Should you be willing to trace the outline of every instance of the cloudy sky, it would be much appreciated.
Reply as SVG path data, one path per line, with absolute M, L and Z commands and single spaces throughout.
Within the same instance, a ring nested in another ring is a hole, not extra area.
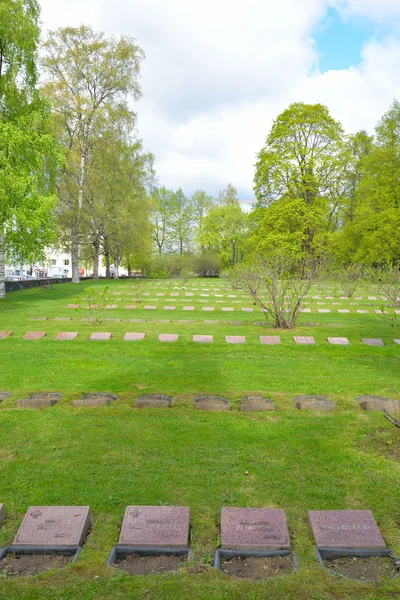
M 147 54 L 140 77 L 144 96 L 136 105 L 139 118 L 139 132 L 146 148 L 155 154 L 159 183 L 172 188 L 182 187 L 187 195 L 200 188 L 214 195 L 230 182 L 238 189 L 242 200 L 251 200 L 255 157 L 263 145 L 274 118 L 293 101 L 321 102 L 327 105 L 333 117 L 341 121 L 348 133 L 367 128 L 370 133 L 395 96 L 400 100 L 400 0 L 41 0 L 43 30 L 84 23 L 113 35 L 133 35 Z

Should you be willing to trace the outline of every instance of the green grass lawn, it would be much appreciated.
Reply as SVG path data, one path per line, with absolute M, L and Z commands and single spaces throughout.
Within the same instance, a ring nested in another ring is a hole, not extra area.
M 0 581 L 0 599 L 186 599 L 363 600 L 400 598 L 400 579 L 375 585 L 344 581 L 324 573 L 317 562 L 306 512 L 313 509 L 372 509 L 387 545 L 400 553 L 400 433 L 378 413 L 364 413 L 356 405 L 355 396 L 366 393 L 393 396 L 400 388 L 400 347 L 392 340 L 400 335 L 386 317 L 374 313 L 384 302 L 367 300 L 367 292 L 361 291 L 362 301 L 328 300 L 326 291 L 309 305 L 313 314 L 304 314 L 296 332 L 280 332 L 280 346 L 262 346 L 257 336 L 277 334 L 272 328 L 252 324 L 264 318 L 258 313 L 241 312 L 240 308 L 252 306 L 242 293 L 229 291 L 226 282 L 199 280 L 186 287 L 198 287 L 193 297 L 185 297 L 175 281 L 151 282 L 145 285 L 151 294 L 137 310 L 126 310 L 128 282 L 111 281 L 111 292 L 122 292 L 108 318 L 124 319 L 95 326 L 79 320 L 88 316 L 88 310 L 65 308 L 76 299 L 77 287 L 67 283 L 50 290 L 33 289 L 9 294 L 6 301 L 0 301 L 0 330 L 13 330 L 11 337 L 0 341 L 0 388 L 14 395 L 0 404 L 0 501 L 5 503 L 7 519 L 0 531 L 0 547 L 11 543 L 29 505 L 91 505 L 94 525 L 77 564 L 39 576 Z M 292 544 L 300 561 L 299 573 L 262 582 L 234 580 L 212 569 L 213 554 L 219 543 L 219 522 L 221 506 L 277 507 L 286 509 Z M 178 575 L 131 577 L 106 566 L 108 554 L 117 541 L 125 507 L 130 504 L 173 504 L 190 506 L 194 560 Z M 40 411 L 15 409 L 15 400 L 37 391 L 58 391 L 65 395 L 55 407 Z M 295 410 L 291 400 L 297 394 L 319 394 L 337 402 L 336 413 L 308 413 Z M 232 412 L 204 414 L 193 410 L 193 398 L 200 393 L 219 394 L 232 400 Z M 236 408 L 242 396 L 257 393 L 274 398 L 277 412 L 241 414 Z M 107 408 L 72 408 L 72 400 L 91 390 L 117 393 L 120 399 Z M 133 399 L 145 393 L 166 393 L 174 397 L 174 407 L 164 411 L 134 410 Z M 316 347 L 296 346 L 292 340 L 293 335 L 314 335 Z M 87 339 L 92 331 L 111 331 L 114 337 L 108 342 L 91 342 Z M 56 342 L 53 337 L 60 331 L 78 331 L 80 337 L 70 342 Z M 143 342 L 125 342 L 122 338 L 128 330 L 147 333 Z M 42 330 L 49 335 L 40 341 L 22 340 L 25 331 Z M 213 334 L 215 343 L 202 345 L 191 342 L 193 334 Z M 247 344 L 235 346 L 225 343 L 225 335 L 246 335 Z M 179 333 L 179 340 L 173 344 L 159 343 L 158 333 Z M 370 347 L 361 343 L 361 337 L 383 338 L 385 347 Z M 329 345 L 327 337 L 348 337 L 352 345 L 345 347 Z M 337 314 L 336 308 L 351 308 L 351 314 Z M 157 311 L 144 310 L 143 304 L 157 305 Z M 328 314 L 316 313 L 319 307 L 332 309 Z M 235 307 L 234 312 L 223 313 L 220 307 Z M 201 311 L 206 305 L 216 307 L 214 312 Z M 161 310 L 167 305 L 176 305 L 176 311 Z M 47 321 L 32 321 L 32 317 L 47 316 Z M 192 325 L 177 322 L 182 319 L 196 320 Z M 370 310 L 369 314 L 356 314 L 357 308 Z M 69 317 L 74 321 L 55 321 L 55 317 Z M 130 323 L 128 319 L 146 319 L 145 323 Z M 217 320 L 220 324 L 204 325 L 204 320 Z M 182 311 L 185 305 L 195 306 L 195 311 Z M 170 319 L 170 323 L 153 323 L 161 319 Z M 245 322 L 234 326 L 227 321 Z

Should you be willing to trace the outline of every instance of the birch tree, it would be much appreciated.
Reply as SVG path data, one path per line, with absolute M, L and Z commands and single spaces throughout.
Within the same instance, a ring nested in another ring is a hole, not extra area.
M 42 60 L 46 81 L 44 89 L 53 104 L 56 115 L 56 129 L 57 135 L 65 151 L 66 161 L 59 188 L 62 211 L 67 214 L 70 225 L 70 242 L 73 283 L 79 283 L 79 256 L 81 236 L 82 217 L 85 206 L 85 191 L 88 165 L 92 153 L 98 139 L 95 133 L 99 131 L 99 123 L 107 118 L 108 114 L 127 99 L 130 94 L 137 100 L 141 94 L 138 78 L 144 53 L 132 37 L 107 38 L 104 33 L 95 33 L 88 25 L 77 28 L 64 28 L 51 32 L 44 46 L 44 56 Z
M 5 298 L 5 252 L 19 262 L 32 262 L 40 257 L 52 234 L 52 224 L 51 213 L 56 200 L 54 195 L 55 169 L 60 156 L 50 130 L 50 107 L 36 88 L 37 76 L 37 49 L 40 33 L 39 24 L 39 7 L 36 0 L 3 0 L 0 4 L 0 298 Z

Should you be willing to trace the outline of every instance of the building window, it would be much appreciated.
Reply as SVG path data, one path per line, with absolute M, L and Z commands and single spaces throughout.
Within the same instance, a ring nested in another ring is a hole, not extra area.
M 51 262 L 51 266 L 56 266 L 57 262 L 56 259 L 52 259 Z
M 64 262 L 64 266 L 69 266 L 70 262 L 68 259 L 65 259 Z
M 63 251 L 64 254 L 68 254 L 69 252 L 68 248 L 64 248 Z

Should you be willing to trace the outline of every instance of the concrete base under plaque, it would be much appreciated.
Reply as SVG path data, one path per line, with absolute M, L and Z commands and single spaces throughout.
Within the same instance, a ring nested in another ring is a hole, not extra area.
M 16 402 L 18 408 L 37 408 L 39 409 L 55 405 L 62 397 L 62 395 L 57 393 L 46 393 L 40 394 L 32 394 L 29 398 L 25 399 L 18 399 Z
M 116 563 L 125 559 L 130 556 L 135 555 L 140 557 L 155 556 L 184 556 L 189 563 L 192 559 L 192 554 L 190 548 L 171 548 L 134 546 L 124 546 L 118 545 L 113 547 L 109 556 L 107 563 L 111 567 Z
M 361 408 L 366 411 L 379 411 L 388 410 L 388 412 L 395 412 L 400 410 L 400 401 L 398 400 L 395 401 L 388 398 L 372 395 L 365 395 L 355 398 Z
M 296 554 L 290 550 L 246 550 L 232 550 L 220 548 L 216 550 L 214 557 L 214 568 L 220 570 L 221 570 L 221 559 L 229 560 L 233 558 L 242 558 L 242 559 L 251 557 L 262 558 L 268 558 L 283 557 L 291 555 L 293 559 L 294 572 L 297 572 L 298 568 L 298 560 Z
M 242 399 L 240 403 L 240 412 L 257 412 L 274 411 L 276 408 L 274 403 L 269 399 L 261 397 L 254 396 L 250 396 Z
M 83 398 L 79 399 L 73 401 L 73 406 L 78 407 L 103 406 L 107 406 L 113 401 L 117 400 L 118 396 L 108 393 L 94 393 L 90 394 L 83 395 Z
M 195 399 L 195 407 L 197 410 L 210 411 L 228 411 L 231 409 L 229 400 L 216 396 L 201 396 Z
M 168 408 L 172 405 L 173 399 L 170 397 L 163 395 L 153 395 L 147 395 L 134 399 L 134 408 Z
M 331 569 L 328 566 L 329 562 L 324 562 L 341 558 L 348 558 L 352 557 L 361 558 L 381 557 L 380 558 L 390 557 L 396 565 L 399 561 L 399 559 L 393 551 L 393 550 L 386 548 L 379 549 L 373 548 L 352 549 L 348 548 L 328 548 L 316 547 L 316 553 L 317 559 L 324 569 L 334 576 L 354 581 L 359 581 L 364 584 L 367 581 L 350 578 Z M 400 572 L 392 578 L 393 579 L 400 577 Z
M 1 561 L 5 559 L 9 555 L 19 556 L 28 555 L 55 555 L 72 557 L 71 562 L 72 564 L 76 562 L 82 549 L 81 546 L 66 547 L 62 546 L 57 547 L 53 546 L 17 546 L 13 545 L 11 546 L 7 546 L 0 549 L 0 574 L 1 572 Z
M 330 401 L 322 397 L 314 396 L 300 396 L 293 399 L 293 402 L 298 410 L 304 410 L 327 411 L 332 411 L 336 409 L 336 403 Z

